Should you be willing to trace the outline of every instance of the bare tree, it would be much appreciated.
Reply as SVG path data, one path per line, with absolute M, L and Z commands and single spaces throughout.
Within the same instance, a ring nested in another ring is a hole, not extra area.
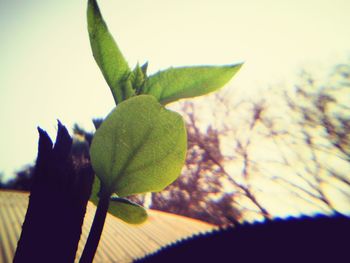
M 188 153 L 184 170 L 180 178 L 163 191 L 152 195 L 152 203 L 151 208 L 167 211 L 174 213 L 181 214 L 213 223 L 218 225 L 233 223 L 241 220 L 245 211 L 252 209 L 240 204 L 239 199 L 247 199 L 255 209 L 255 212 L 268 219 L 271 216 L 267 210 L 256 198 L 253 191 L 247 183 L 238 182 L 225 168 L 225 159 L 220 148 L 220 136 L 224 133 L 208 125 L 206 132 L 202 132 L 198 126 L 193 103 L 186 102 L 183 106 L 183 110 L 184 116 L 187 122 L 188 142 Z M 246 166 L 245 173 L 249 164 L 248 160 L 246 157 Z
M 242 180 L 245 180 L 260 201 L 274 215 L 282 214 L 319 212 L 323 213 L 338 212 L 349 213 L 350 209 L 350 131 L 350 64 L 335 65 L 327 76 L 324 72 L 318 79 L 312 77 L 313 74 L 303 71 L 299 79 L 299 83 L 292 88 L 277 87 L 266 90 L 260 95 L 256 101 L 241 101 L 231 107 L 226 100 L 224 104 L 226 137 L 234 138 L 234 149 L 232 161 L 236 167 L 240 167 Z M 241 119 L 233 123 L 226 120 Z M 238 177 L 237 171 L 233 176 Z M 276 208 L 272 208 L 273 202 Z
M 287 168 L 294 171 L 294 175 L 289 177 L 276 175 L 273 179 L 281 183 L 290 189 L 298 198 L 317 206 L 319 210 L 326 212 L 335 211 L 344 209 L 349 211 L 350 207 L 350 92 L 350 64 L 341 64 L 334 67 L 330 75 L 323 81 L 316 80 L 310 73 L 305 71 L 301 72 L 300 82 L 290 91 L 284 91 L 283 96 L 287 106 L 287 111 L 290 117 L 289 124 L 284 123 L 283 136 L 272 135 L 275 144 L 280 148 L 288 149 L 280 152 L 282 164 Z M 276 132 L 266 119 L 265 124 L 272 134 Z
M 216 216 L 216 220 L 211 221 L 219 224 L 228 222 L 217 217 L 230 218 L 232 211 L 240 211 L 236 216 L 236 220 L 286 215 L 290 214 L 318 212 L 323 213 L 350 211 L 350 79 L 350 64 L 340 64 L 332 68 L 331 75 L 322 74 L 323 80 L 316 81 L 310 73 L 302 72 L 299 83 L 292 88 L 284 87 L 273 88 L 262 91 L 255 101 L 253 99 L 233 101 L 224 92 L 210 98 L 215 106 L 214 125 L 201 127 L 200 105 L 188 102 L 184 104 L 183 113 L 187 123 L 189 139 L 189 152 L 183 174 L 176 182 L 163 192 L 153 195 L 152 206 L 154 208 L 195 217 L 201 211 L 206 211 L 206 216 L 196 218 L 202 219 Z M 224 197 L 227 206 L 215 206 L 213 200 L 219 196 Z M 210 215 L 211 210 L 215 213 Z

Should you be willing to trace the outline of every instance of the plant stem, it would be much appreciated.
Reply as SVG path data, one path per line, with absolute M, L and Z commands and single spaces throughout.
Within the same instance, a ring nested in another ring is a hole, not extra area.
M 104 225 L 108 209 L 110 197 L 110 195 L 106 194 L 104 194 L 100 197 L 97 208 L 91 228 L 89 234 L 88 238 L 81 257 L 79 262 L 82 263 L 92 263 L 98 246 Z

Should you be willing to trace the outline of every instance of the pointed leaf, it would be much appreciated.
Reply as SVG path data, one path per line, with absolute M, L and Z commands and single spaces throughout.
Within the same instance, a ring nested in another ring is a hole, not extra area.
M 137 94 L 139 94 L 143 87 L 145 81 L 145 77 L 144 72 L 143 72 L 141 67 L 137 64 L 133 72 L 133 79 L 132 84 L 133 82 L 133 87 Z
M 133 73 L 130 73 L 126 80 L 121 84 L 121 85 L 123 92 L 123 100 L 127 99 L 135 95 L 135 90 L 133 88 Z
M 121 84 L 130 71 L 129 67 L 117 45 L 109 31 L 97 4 L 96 0 L 89 0 L 87 14 L 89 37 L 93 55 L 105 78 L 111 90 L 116 103 L 118 103 L 127 98 L 126 95 L 122 88 Z
M 217 66 L 199 66 L 193 67 L 171 68 L 157 73 L 149 77 L 144 88 L 143 93 L 153 95 L 158 99 L 160 103 L 164 104 L 184 98 L 194 97 L 206 94 L 216 90 L 222 87 L 231 79 L 241 66 L 241 64 L 235 64 L 237 65 Z
M 177 178 L 185 161 L 186 149 L 186 130 L 181 116 L 174 112 L 167 110 L 157 102 L 153 96 L 145 95 L 140 95 L 131 98 L 119 104 L 105 120 L 95 134 L 90 149 L 91 159 L 93 167 L 97 175 L 108 190 L 112 193 L 114 192 L 121 197 L 139 193 L 154 191 L 159 191 L 163 189 Z
M 141 67 L 141 69 L 145 77 L 147 76 L 148 62 L 144 63 Z
M 147 213 L 145 209 L 141 206 L 130 201 L 126 199 L 112 197 L 109 205 L 108 212 L 113 215 L 129 224 L 140 224 L 147 220 Z M 95 177 L 90 198 L 90 202 L 91 201 L 97 206 L 99 199 L 98 194 L 100 190 L 100 183 L 99 178 Z

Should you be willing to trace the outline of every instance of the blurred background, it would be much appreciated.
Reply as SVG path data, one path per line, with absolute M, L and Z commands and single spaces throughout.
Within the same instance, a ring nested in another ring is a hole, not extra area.
M 163 192 L 147 196 L 136 196 L 131 198 L 152 208 L 197 218 L 211 223 L 223 225 L 238 221 L 290 215 L 340 212 L 350 215 L 350 27 L 350 2 L 346 0 L 262 0 L 215 0 L 177 0 L 143 0 L 115 1 L 100 0 L 99 5 L 109 28 L 132 69 L 137 63 L 149 62 L 148 74 L 173 66 L 194 65 L 217 65 L 244 62 L 244 66 L 228 85 L 218 93 L 174 103 L 169 106 L 183 115 L 187 124 L 189 139 L 187 161 L 180 178 Z M 76 159 L 88 158 L 87 140 L 94 133 L 93 118 L 103 118 L 114 108 L 114 102 L 108 87 L 92 56 L 86 26 L 86 1 L 0 0 L 0 121 L 1 125 L 0 148 L 0 172 L 1 188 L 28 190 L 37 150 L 37 126 L 47 130 L 54 140 L 58 119 L 68 127 L 75 138 Z

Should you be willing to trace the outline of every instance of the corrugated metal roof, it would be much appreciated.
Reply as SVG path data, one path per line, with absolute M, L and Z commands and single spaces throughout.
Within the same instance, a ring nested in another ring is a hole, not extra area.
M 127 224 L 111 215 L 107 215 L 106 221 L 99 246 L 96 254 L 94 262 L 117 262 L 123 263 L 130 262 L 134 259 L 154 251 L 160 247 L 177 240 L 197 233 L 211 230 L 213 226 L 209 224 L 196 220 L 184 217 L 153 210 L 148 210 L 149 218 L 144 224 L 135 226 Z M 12 262 L 18 240 L 20 236 L 22 223 L 23 223 L 28 203 L 29 194 L 27 193 L 8 191 L 0 191 L 0 262 L 5 263 Z M 83 249 L 95 212 L 95 206 L 89 202 L 84 222 L 82 234 L 77 253 L 77 259 L 79 259 Z

